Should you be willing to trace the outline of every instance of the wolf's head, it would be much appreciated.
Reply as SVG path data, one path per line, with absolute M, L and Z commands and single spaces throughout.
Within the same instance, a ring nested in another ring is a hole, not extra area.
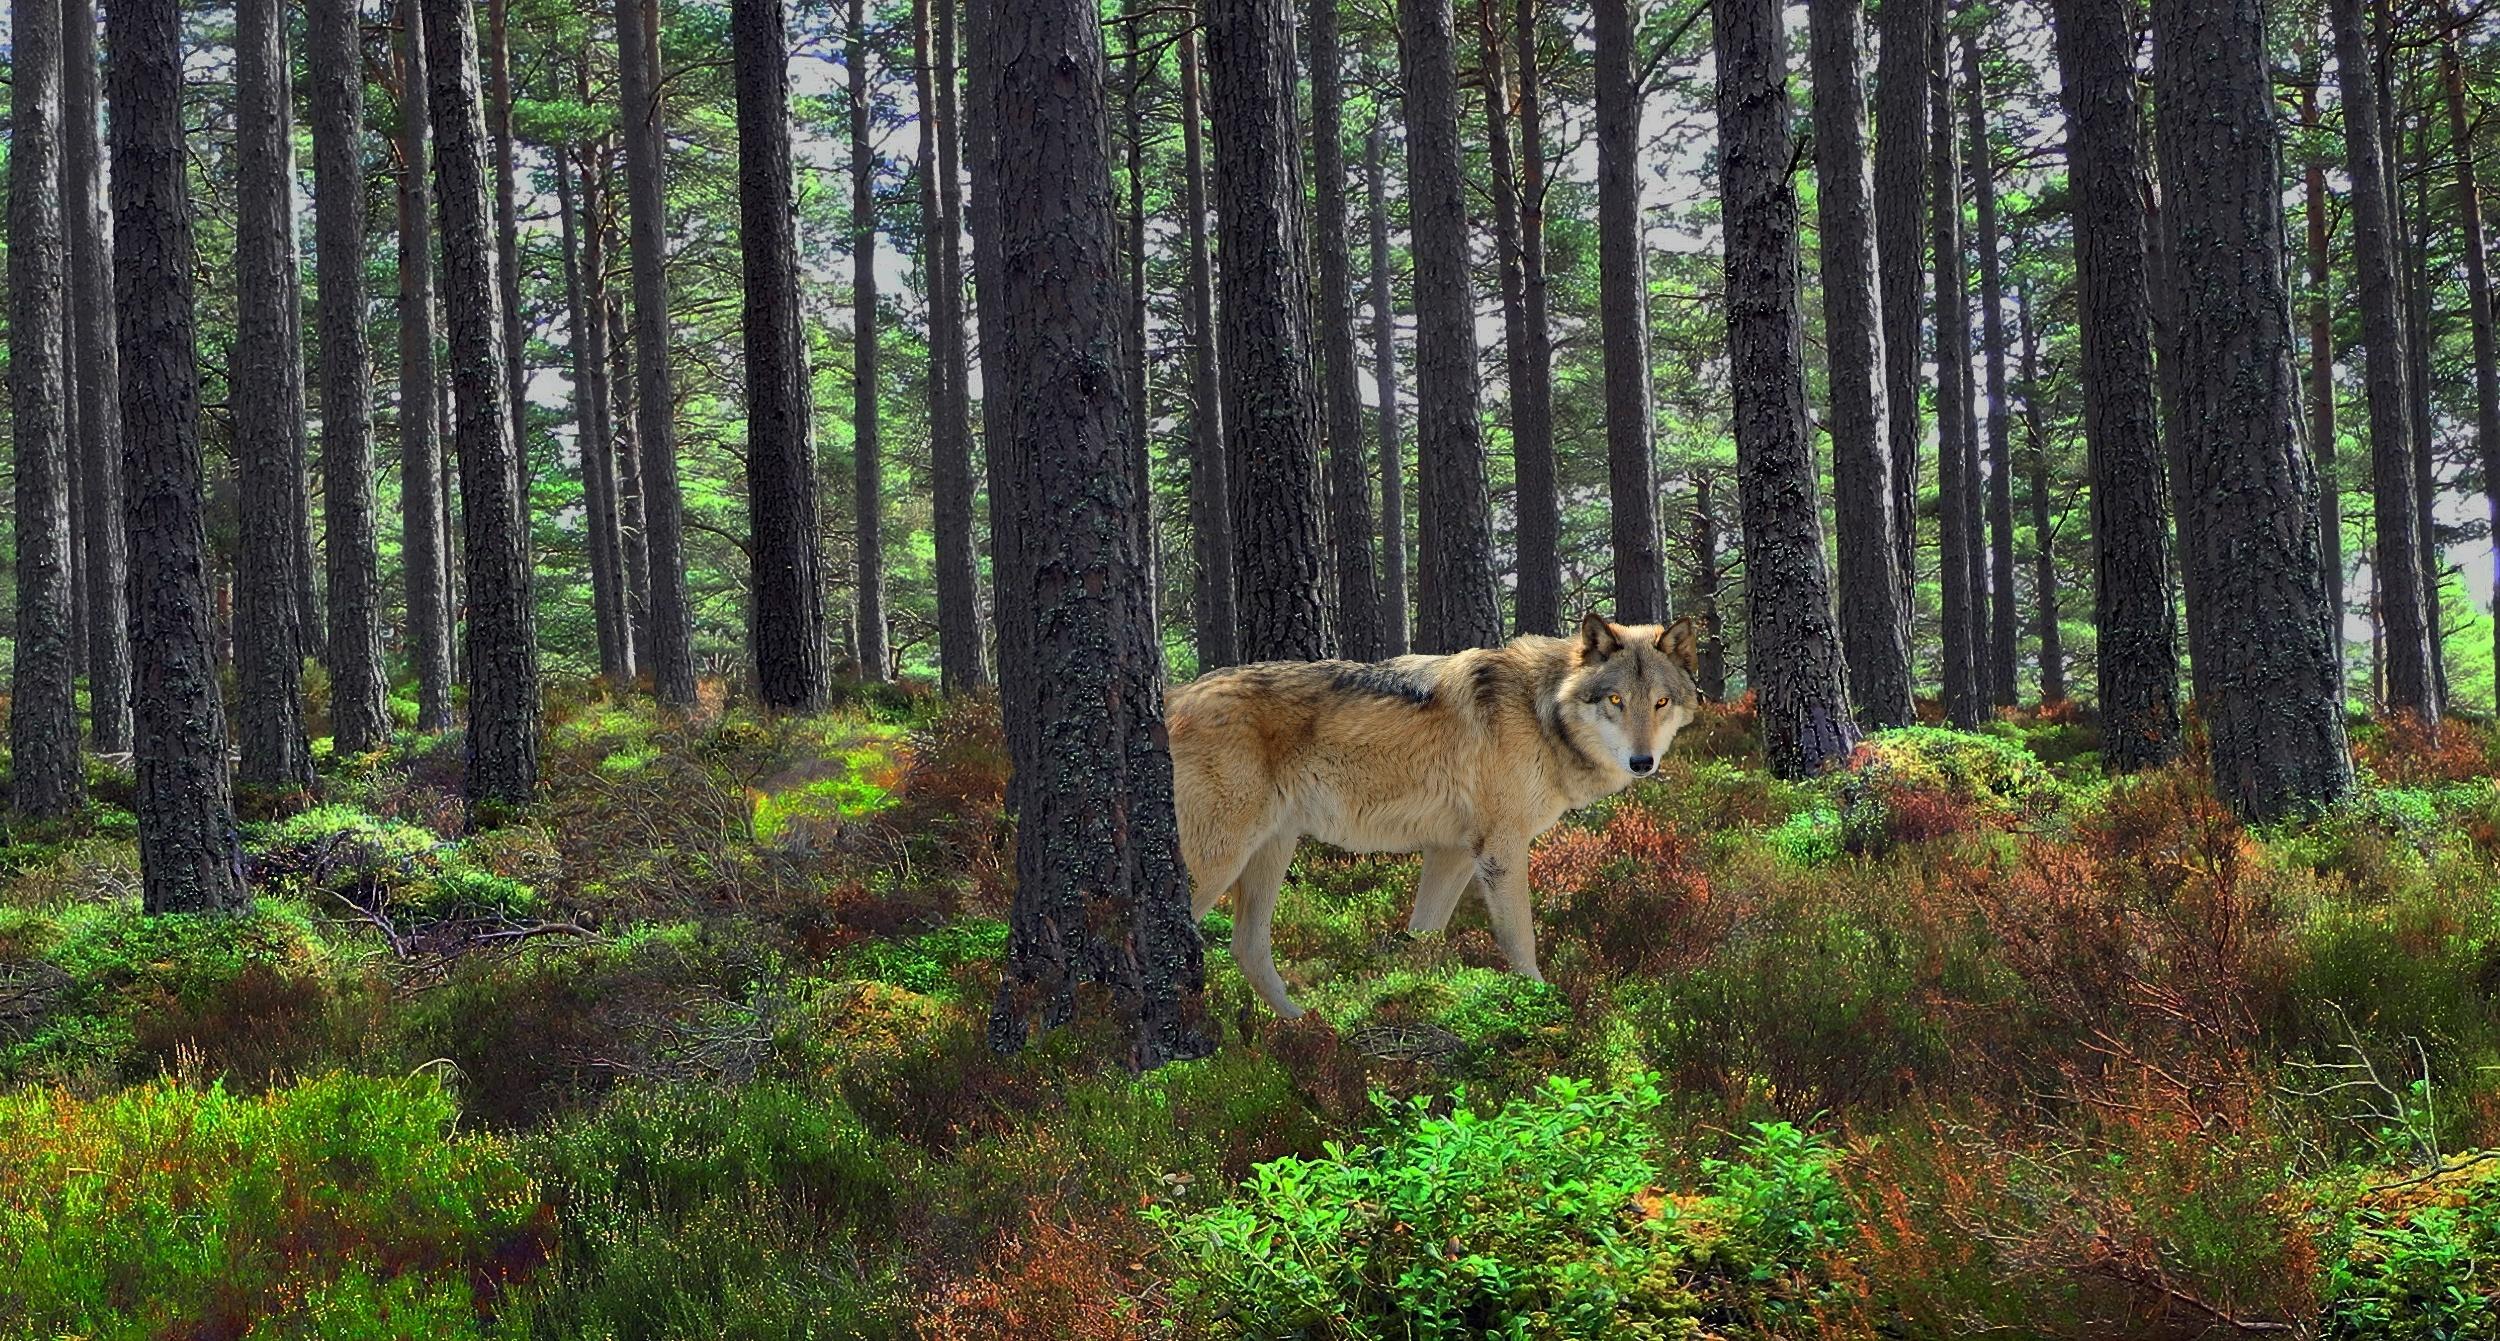
M 1585 754 L 1636 778 L 1651 774 L 1679 731 L 1697 715 L 1700 696 L 1693 676 L 1697 666 L 1698 627 L 1687 618 L 1668 625 L 1621 626 L 1592 613 L 1582 620 L 1571 655 L 1571 670 L 1559 686 L 1556 711 L 1560 727 Z

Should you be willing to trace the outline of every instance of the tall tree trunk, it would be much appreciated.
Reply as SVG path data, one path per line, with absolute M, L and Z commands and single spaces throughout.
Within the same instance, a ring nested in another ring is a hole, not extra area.
M 1968 275 L 1963 238 L 1951 61 L 1941 35 L 1943 4 L 1933 10 L 1937 32 L 1930 45 L 1936 60 L 1931 72 L 1929 181 L 1936 280 L 1936 379 L 1939 432 L 1939 515 L 1945 708 L 1954 725 L 1974 728 L 1985 714 L 1985 600 L 1973 577 L 1984 575 L 1984 560 L 1975 551 L 1973 519 L 1978 491 L 1971 392 Z
M 1862 7 L 1857 0 L 1831 0 L 1809 6 L 1814 135 L 1831 403 L 1832 464 L 1839 557 L 1841 632 L 1851 694 L 1860 723 L 1875 728 L 1908 725 L 1915 716 L 1894 522 L 1885 377 L 1884 337 L 1865 120 Z
M 2054 533 L 2050 503 L 2051 476 L 2048 438 L 2042 423 L 2038 340 L 2027 283 L 2017 288 L 2016 312 L 2021 350 L 2021 384 L 2028 464 L 2028 500 L 2035 541 L 2033 553 L 2035 634 L 2037 640 L 2040 700 L 2043 705 L 2062 702 L 2067 698 L 2059 589 L 2054 551 Z
M 1127 53 L 1124 58 L 1122 106 L 1125 130 L 1127 216 L 1124 222 L 1123 252 L 1127 267 L 1125 339 L 1130 461 L 1141 506 L 1138 517 L 1147 580 L 1148 622 L 1159 657 L 1163 646 L 1161 530 L 1157 516 L 1150 437 L 1152 417 L 1147 342 L 1149 303 L 1147 276 L 1147 226 L 1143 115 L 1147 71 L 1141 59 L 1144 12 L 1139 0 L 1122 0 Z
M 2313 147 L 2304 168 L 2309 344 L 2308 400 L 2310 449 L 2316 468 L 2321 506 L 2320 515 L 2322 572 L 2331 614 L 2330 641 L 2338 663 L 2338 685 L 2344 683 L 2344 637 L 2342 624 L 2346 607 L 2342 528 L 2342 498 L 2337 445 L 2333 299 L 2327 185 L 2328 154 L 2322 149 L 2323 125 L 2317 87 L 2324 77 L 2323 65 L 2311 44 L 2301 96 L 2302 140 Z
M 1410 208 L 1418 321 L 1417 370 L 1421 564 L 1419 651 L 1445 652 L 1499 643 L 1502 625 L 1492 549 L 1490 510 L 1484 459 L 1469 252 L 1455 29 L 1451 0 L 1399 0 L 1406 68 Z
M 637 676 L 649 673 L 651 586 L 647 530 L 637 423 L 636 359 L 623 294 L 612 295 L 607 315 L 611 361 L 610 398 L 616 433 L 619 500 L 619 528 L 626 578 L 625 593 L 635 648 Z M 610 237 L 610 252 L 615 253 L 617 239 Z
M 1691 608 L 1704 629 L 1697 656 L 1696 686 L 1711 701 L 1726 701 L 1729 689 L 1726 661 L 1723 615 L 1720 608 L 1722 533 L 1715 507 L 1713 476 L 1696 471 L 1692 515 L 1690 521 L 1695 564 Z
M 2425 108 L 2415 118 L 2411 170 L 2395 169 L 2390 182 L 2409 176 L 2415 184 L 2411 226 L 2398 219 L 2399 235 L 2410 233 L 2404 273 L 2407 296 L 2408 407 L 2411 418 L 2418 549 L 2424 586 L 2424 602 L 2433 676 L 2433 695 L 2444 715 L 2449 697 L 2443 614 L 2446 564 L 2437 541 L 2437 501 L 2436 440 L 2432 402 L 2432 276 L 2429 255 L 2431 160 L 2429 146 L 2429 114 Z
M 2468 118 L 2460 32 L 2463 20 L 2451 11 L 2451 30 L 2442 53 L 2444 90 L 2455 166 L 2455 188 L 2468 291 L 2476 400 L 2476 438 L 2487 498 L 2495 528 L 2500 533 L 2500 348 L 2496 348 L 2493 303 L 2476 171 L 2474 125 Z
M 1533 439 L 1523 431 L 1523 401 L 1530 378 L 1521 215 L 1524 209 L 1512 144 L 1511 93 L 1504 43 L 1504 19 L 1494 0 L 1477 0 L 1492 193 L 1504 326 L 1505 388 L 1514 466 L 1513 528 L 1516 576 L 1513 594 L 1513 629 L 1516 634 L 1556 635 L 1561 629 L 1560 515 L 1551 438 Z
M 1372 355 L 1378 425 L 1382 547 L 1380 601 L 1382 657 L 1407 655 L 1411 644 L 1410 611 L 1405 519 L 1404 455 L 1398 389 L 1395 304 L 1391 258 L 1392 221 L 1388 211 L 1386 185 L 1386 115 L 1385 110 L 1375 121 L 1365 143 L 1370 235 L 1370 298 L 1372 325 Z
M 1540 527 L 1549 524 L 1558 549 L 1561 524 L 1553 423 L 1551 301 L 1545 239 L 1547 171 L 1540 42 L 1541 0 L 1517 0 L 1515 31 L 1518 56 L 1520 163 L 1520 240 L 1524 353 L 1515 370 L 1520 380 L 1511 388 L 1515 451 L 1521 464 L 1519 488 L 1535 500 Z M 1552 627 L 1530 628 L 1531 632 L 1558 632 L 1563 627 L 1560 579 L 1557 573 Z M 1526 608 L 1525 590 L 1518 600 Z
M 444 455 L 440 435 L 440 386 L 435 350 L 433 255 L 430 225 L 432 194 L 428 178 L 430 106 L 424 54 L 424 14 L 419 0 L 396 0 L 399 22 L 401 172 L 398 193 L 399 361 L 398 431 L 401 454 L 404 588 L 419 703 L 418 730 L 437 733 L 451 725 L 452 637 Z
M 115 336 L 110 213 L 104 197 L 101 98 L 95 48 L 96 16 L 90 0 L 63 0 L 64 201 L 69 242 L 68 315 L 74 331 L 77 409 L 73 467 L 83 474 L 87 524 L 79 532 L 87 609 L 91 744 L 100 753 L 119 753 L 131 747 L 131 651 L 128 639 L 127 553 L 121 482 L 122 433 L 118 397 L 119 372 Z
M 124 520 L 129 538 L 129 639 L 134 651 L 134 761 L 144 910 L 151 913 L 234 911 L 248 906 L 234 824 L 223 715 L 215 669 L 204 519 L 193 286 L 196 263 L 181 94 L 184 82 L 182 14 L 177 0 L 116 0 L 107 11 L 106 32 L 115 285 L 122 422 Z
M 1636 0 L 1595 0 L 1600 306 L 1616 617 L 1628 623 L 1663 619 L 1667 609 L 1662 545 L 1656 508 L 1658 494 L 1646 311 L 1648 286 L 1642 259 L 1639 155 L 1642 101 L 1638 70 Z
M 528 380 L 526 327 L 521 303 L 514 135 L 511 123 L 514 103 L 508 23 L 509 0 L 488 0 L 487 114 L 493 161 L 497 261 L 506 353 L 506 398 L 513 421 L 515 484 L 522 509 L 522 542 L 530 562 L 535 563 L 535 538 L 532 533 L 530 442 L 526 389 Z
M 880 434 L 878 286 L 876 268 L 878 208 L 875 190 L 875 158 L 872 138 L 866 0 L 849 0 L 844 63 L 848 80 L 852 199 L 854 489 L 856 540 L 856 600 L 858 673 L 865 682 L 882 683 L 890 677 L 891 667 L 885 599 L 885 563 L 882 527 L 883 476 Z
M 74 272 L 68 229 L 67 171 L 64 165 L 61 174 L 62 198 L 56 208 L 61 217 L 61 257 L 63 280 L 59 335 L 62 351 L 62 428 L 64 493 L 68 560 L 65 575 L 70 622 L 68 639 L 73 681 L 85 674 L 89 640 L 87 619 L 90 608 L 85 587 L 85 567 L 81 560 L 83 539 L 88 529 L 85 479 L 77 456 L 82 439 L 77 388 L 80 378 L 74 320 L 69 311 L 69 285 Z M 72 735 L 78 728 L 73 709 Z
M 933 525 L 941 685 L 950 694 L 985 685 L 976 549 L 972 521 L 973 501 L 967 365 L 965 350 L 957 121 L 955 114 L 955 1 L 929 0 L 914 0 L 921 190 L 929 300 L 930 402 Z
M 696 681 L 682 536 L 683 509 L 677 469 L 667 270 L 667 226 L 656 13 L 642 0 L 616 0 L 632 260 L 636 409 L 644 540 L 648 556 L 649 603 L 647 636 L 638 639 L 662 705 L 683 710 L 695 705 Z
M 16 629 L 10 689 L 11 807 L 20 816 L 39 819 L 65 816 L 77 810 L 85 794 L 75 698 L 76 660 L 71 531 L 71 460 L 67 413 L 69 386 L 64 335 L 68 251 L 62 215 L 63 14 L 57 0 L 19 0 L 11 6 L 11 135 L 8 159 L 8 389 L 15 467 Z
M 2355 264 L 2358 272 L 2370 424 L 2376 541 L 2372 559 L 2387 662 L 2386 709 L 2419 717 L 2426 726 L 2437 727 L 2438 714 L 2419 532 L 2403 319 L 2385 142 L 2380 133 L 2379 90 L 2371 59 L 2370 36 L 2360 0 L 2331 0 L 2346 128 L 2346 166 L 2351 177 Z
M 2132 771 L 2169 762 L 2181 749 L 2176 617 L 2170 586 L 2166 470 L 2156 399 L 2142 125 L 2134 89 L 2139 11 L 2132 0 L 2059 0 L 2056 16 L 2077 249 L 2081 358 L 2095 563 L 2095 619 L 2106 760 L 2115 770 Z
M 340 755 L 361 754 L 387 743 L 391 730 L 381 644 L 381 609 L 371 405 L 372 356 L 366 322 L 365 259 L 364 94 L 361 31 L 357 0 L 308 0 L 310 101 L 315 154 L 315 217 L 322 397 L 322 467 L 328 599 L 327 657 L 334 743 Z
M 995 292 L 999 425 L 991 445 L 1011 492 L 992 504 L 1020 515 L 1004 530 L 1014 551 L 1001 620 L 1025 626 L 1007 640 L 1033 654 L 1006 703 L 1009 749 L 1021 774 L 1017 894 L 1007 966 L 990 1025 L 994 1047 L 1019 1048 L 1037 1017 L 1048 1024 L 1069 1018 L 1080 982 L 1101 983 L 1129 1030 L 1131 1063 L 1142 1068 L 1211 1051 L 1203 1010 L 1203 958 L 1179 862 L 1156 648 L 1153 644 L 1129 462 L 1120 383 L 1094 371 L 1116 365 L 1119 315 L 1099 11 L 1092 0 L 987 0 L 974 10 L 975 100 L 1034 112 L 997 121 L 982 182 L 995 202 L 997 237 L 982 242 L 983 290 Z
M 1880 4 L 1877 14 L 1878 46 L 1874 164 L 1876 227 L 1885 363 L 1890 463 L 1898 578 L 1902 585 L 1899 607 L 1907 636 L 1917 588 L 1918 465 L 1923 436 L 1921 401 L 1924 388 L 1927 169 L 1930 113 L 1929 80 L 1934 54 L 1933 2 Z
M 1368 462 L 1369 429 L 1361 400 L 1354 312 L 1353 233 L 1348 207 L 1349 170 L 1344 146 L 1342 49 L 1338 0 L 1313 0 L 1310 26 L 1314 197 L 1317 211 L 1318 339 L 1325 379 L 1327 473 L 1340 651 L 1351 660 L 1372 661 L 1384 655 L 1373 547 L 1372 478 Z
M 1193 607 L 1200 671 L 1232 665 L 1240 660 L 1230 485 L 1221 389 L 1223 378 L 1216 313 L 1213 258 L 1208 225 L 1207 153 L 1201 104 L 1202 80 L 1195 16 L 1184 16 L 1180 40 L 1185 164 L 1184 208 L 1189 244 L 1189 324 L 1193 352 L 1191 428 L 1192 442 L 1191 507 L 1196 583 Z
M 2330 803 L 2350 792 L 2352 777 L 2318 564 L 2315 484 L 2300 446 L 2293 330 L 2284 270 L 2281 162 L 2261 0 L 2155 0 L 2156 127 L 2174 282 L 2178 286 L 2181 492 L 2193 504 L 2182 516 L 2183 554 L 2205 577 L 2189 589 L 2189 618 L 2208 627 L 2198 645 L 2214 663 L 2199 678 L 2213 690 L 2201 700 L 2217 794 L 2246 817 L 2263 820 Z
M 1986 393 L 1988 398 L 1986 511 L 1989 547 L 1990 617 L 1986 681 L 1993 705 L 2004 707 L 2017 703 L 2017 619 L 2015 585 L 2009 403 L 2006 393 L 2006 345 L 2003 324 L 2004 290 L 1993 151 L 1989 137 L 1984 73 L 1977 35 L 1965 32 L 1963 44 L 1969 126 L 1967 150 L 1976 205 L 1982 311 L 1982 336 Z
M 731 14 L 735 58 L 748 438 L 747 462 L 754 613 L 753 641 L 760 701 L 770 709 L 804 711 L 821 705 L 827 690 L 811 382 L 800 303 L 789 102 L 789 44 L 783 0 L 738 0 Z
M 423 0 L 443 265 L 443 287 L 460 469 L 467 606 L 468 747 L 465 792 L 473 820 L 490 819 L 503 807 L 525 806 L 536 795 L 540 710 L 534 603 L 524 505 L 519 495 L 501 316 L 476 23 L 471 0 Z
M 1336 650 L 1327 618 L 1325 509 L 1316 397 L 1311 374 L 1310 270 L 1297 135 L 1292 7 L 1283 0 L 1206 0 L 1207 64 L 1215 145 L 1215 184 L 1221 253 L 1222 398 L 1243 659 L 1250 661 L 1325 658 Z
M 236 147 L 240 209 L 236 233 L 237 309 L 232 394 L 238 493 L 249 500 L 292 499 L 304 489 L 298 434 L 304 418 L 302 364 L 290 278 L 297 263 L 287 49 L 281 0 L 241 0 L 236 11 Z M 293 507 L 241 506 L 236 588 L 239 783 L 277 793 L 309 789 L 312 770 L 302 711 L 302 658 L 308 644 L 301 620 Z
M 1779 0 L 1718 0 L 1716 29 L 1722 194 L 1726 230 L 1726 301 L 1747 581 L 1748 683 L 1755 690 L 1767 763 L 1777 777 L 1805 779 L 1846 761 L 1858 739 L 1844 687 L 1841 635 L 1834 619 L 1805 407 L 1799 247 L 1800 213 L 1795 189 L 1785 42 Z
M 570 149 L 558 149 L 555 162 L 567 297 L 567 322 L 576 440 L 585 506 L 585 552 L 591 577 L 593 610 L 602 677 L 612 686 L 622 687 L 632 679 L 631 642 L 622 599 L 622 547 L 618 536 L 612 427 L 607 400 L 604 296 L 593 297 L 598 282 L 592 272 L 603 266 L 598 228 L 584 228 L 584 215 L 598 216 L 595 203 L 585 211 L 580 198 L 590 183 Z M 593 256 L 585 260 L 585 242 Z

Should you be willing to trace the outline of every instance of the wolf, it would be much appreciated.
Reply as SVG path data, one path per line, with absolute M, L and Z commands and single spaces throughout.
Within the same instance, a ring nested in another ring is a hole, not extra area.
M 1565 814 L 1648 776 L 1698 710 L 1696 624 L 1622 626 L 1591 613 L 1570 639 L 1526 635 L 1501 647 L 1364 664 L 1342 661 L 1260 663 L 1212 672 L 1173 691 L 1166 706 L 1183 858 L 1194 885 L 1193 914 L 1200 919 L 1228 892 L 1234 897 L 1233 955 L 1244 975 L 1276 1015 L 1300 1016 L 1274 963 L 1270 928 L 1282 881 L 1302 838 L 1313 838 L 1353 852 L 1421 852 L 1423 859 L 1409 933 L 1441 932 L 1470 884 L 1482 886 L 1494 934 L 1512 970 L 1539 982 L 1527 873 L 1530 843 Z

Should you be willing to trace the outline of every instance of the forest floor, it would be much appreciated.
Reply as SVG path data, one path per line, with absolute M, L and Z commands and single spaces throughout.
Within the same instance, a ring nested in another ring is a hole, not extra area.
M 2116 784 L 2100 777 L 2091 725 L 2063 709 L 2009 716 L 1981 734 L 1919 728 L 1877 736 L 1847 775 L 1789 786 L 1758 770 L 1743 705 L 1711 713 L 1652 782 L 1565 821 L 1533 860 L 1549 988 L 1506 975 L 1476 907 L 1444 939 L 1401 936 L 1414 862 L 1305 850 L 1278 916 L 1279 958 L 1311 1016 L 1282 1025 L 1260 1008 L 1208 928 L 1217 1055 L 1133 1077 L 1104 1026 L 1080 1023 L 1006 1059 L 985 1044 L 1013 864 L 1002 749 L 990 710 L 895 691 L 797 721 L 713 711 L 679 724 L 578 688 L 552 707 L 543 804 L 492 832 L 461 831 L 458 737 L 408 736 L 382 755 L 324 760 L 323 803 L 259 804 L 244 833 L 259 908 L 239 921 L 142 917 L 126 777 L 100 767 L 87 816 L 0 847 L 0 1335 L 129 1338 L 1459 1337 L 2200 1336 L 2470 1337 L 2500 1331 L 2499 803 L 2488 730 L 2357 728 L 2361 797 L 2317 821 L 2251 833 L 2228 817 L 2190 766 Z

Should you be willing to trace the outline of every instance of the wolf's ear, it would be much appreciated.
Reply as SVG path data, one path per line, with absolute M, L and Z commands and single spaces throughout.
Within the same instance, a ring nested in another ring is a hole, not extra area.
M 1579 659 L 1584 662 L 1603 660 L 1621 650 L 1624 644 L 1614 626 L 1599 614 L 1590 611 L 1580 623 L 1577 648 Z
M 1689 615 L 1678 619 L 1661 631 L 1656 648 L 1685 668 L 1688 673 L 1697 673 L 1699 626 Z

